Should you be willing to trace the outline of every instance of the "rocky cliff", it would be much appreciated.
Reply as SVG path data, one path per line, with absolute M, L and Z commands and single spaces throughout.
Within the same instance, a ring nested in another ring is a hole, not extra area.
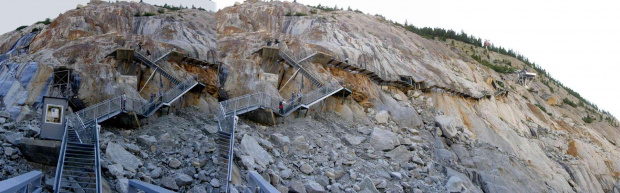
M 279 50 L 289 53 L 298 60 L 317 52 L 381 73 L 385 78 L 396 79 L 403 75 L 442 89 L 412 90 L 378 85 L 366 76 L 313 60 L 301 64 L 308 72 L 323 82 L 340 81 L 353 92 L 349 98 L 331 97 L 303 113 L 285 119 L 275 126 L 264 126 L 248 120 L 242 120 L 236 134 L 233 183 L 240 191 L 244 184 L 243 175 L 252 170 L 257 171 L 280 191 L 313 192 L 377 192 L 612 192 L 620 190 L 620 155 L 617 120 L 587 104 L 580 103 L 580 98 L 550 80 L 548 76 L 540 74 L 529 87 L 518 84 L 516 73 L 499 73 L 479 63 L 472 55 L 482 56 L 483 61 L 519 69 L 529 67 L 518 59 L 454 40 L 426 39 L 378 17 L 347 11 L 326 11 L 291 2 L 259 2 L 249 1 L 214 13 L 191 9 L 171 10 L 140 3 L 115 3 L 91 2 L 87 6 L 63 13 L 49 25 L 38 24 L 0 36 L 0 53 L 10 53 L 16 43 L 35 27 L 39 28 L 24 54 L 12 54 L 3 61 L 1 88 L 8 111 L 13 113 L 11 121 L 26 123 L 37 109 L 36 104 L 45 91 L 53 66 L 73 67 L 82 78 L 79 97 L 89 105 L 124 92 L 145 98 L 162 85 L 147 85 L 144 93 L 115 80 L 122 75 L 116 69 L 118 60 L 106 56 L 117 48 L 134 48 L 138 45 L 157 56 L 174 49 L 202 58 L 215 49 L 224 67 L 218 76 L 226 75 L 219 92 L 214 89 L 203 94 L 185 97 L 187 105 L 198 106 L 177 109 L 159 119 L 153 118 L 143 127 L 134 131 L 105 126 L 102 142 L 105 176 L 115 191 L 124 191 L 127 179 L 138 178 L 173 190 L 202 192 L 221 185 L 217 178 L 214 140 L 218 125 L 209 118 L 217 108 L 216 97 L 229 98 L 260 92 L 288 99 L 291 92 L 302 90 L 305 94 L 317 88 L 291 68 L 258 52 L 269 39 L 279 39 Z M 210 86 L 217 87 L 218 72 L 211 69 L 194 68 L 163 60 L 162 67 L 180 77 L 197 72 Z M 5 159 L 18 167 L 27 167 L 19 153 L 14 153 L 9 137 L 27 131 L 27 124 L 14 124 L 3 127 Z M 115 156 L 107 156 L 107 151 L 126 151 L 142 164 L 126 166 Z M 497 89 L 498 80 L 509 94 L 477 98 Z M 263 77 L 278 76 L 276 83 Z M 581 118 L 595 117 L 593 122 Z M 8 176 L 18 173 L 12 170 Z

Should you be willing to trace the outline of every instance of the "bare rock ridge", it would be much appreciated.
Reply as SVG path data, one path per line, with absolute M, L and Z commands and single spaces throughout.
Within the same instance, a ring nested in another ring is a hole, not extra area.
M 54 67 L 70 67 L 80 80 L 77 97 L 89 106 L 124 93 L 148 101 L 151 95 L 172 88 L 175 84 L 138 61 L 114 51 L 122 50 L 139 52 L 172 77 L 181 80 L 195 74 L 207 89 L 185 95 L 179 101 L 132 126 L 122 123 L 139 118 L 116 117 L 101 123 L 101 165 L 106 186 L 113 192 L 126 192 L 129 179 L 136 179 L 179 192 L 206 192 L 223 190 L 226 184 L 216 166 L 223 161 L 217 150 L 219 101 L 260 92 L 287 100 L 299 90 L 306 96 L 319 88 L 308 77 L 323 83 L 337 82 L 353 92 L 348 96 L 333 95 L 302 111 L 296 111 L 285 117 L 264 116 L 264 112 L 254 111 L 242 115 L 234 134 L 234 151 L 230 187 L 235 191 L 244 191 L 247 184 L 245 176 L 254 170 L 280 192 L 620 192 L 620 132 L 615 118 L 581 102 L 580 97 L 552 82 L 547 75 L 539 74 L 528 87 L 519 83 L 517 73 L 498 73 L 474 60 L 471 55 L 482 56 L 480 60 L 517 69 L 529 68 L 518 59 L 455 40 L 426 39 L 379 17 L 348 11 L 329 11 L 289 2 L 248 1 L 216 12 L 149 5 L 145 3 L 92 1 L 87 5 L 61 14 L 48 25 L 39 23 L 0 36 L 0 178 L 4 180 L 33 170 L 43 170 L 46 191 L 51 191 L 55 168 L 42 166 L 31 159 L 32 150 L 19 144 L 39 137 L 41 124 L 41 98 L 46 95 Z M 206 60 L 214 55 L 221 67 L 195 65 L 191 62 Z M 283 51 L 303 68 L 303 73 L 280 56 Z M 263 125 L 255 119 L 274 119 L 277 125 Z

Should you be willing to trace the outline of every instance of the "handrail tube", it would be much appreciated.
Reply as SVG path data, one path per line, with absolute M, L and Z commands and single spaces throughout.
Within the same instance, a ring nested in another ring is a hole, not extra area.
M 101 175 L 100 156 L 99 134 L 99 130 L 98 127 L 97 122 L 95 119 L 95 123 L 93 126 L 94 133 L 94 137 L 95 157 L 95 168 L 94 168 L 96 172 L 96 185 L 97 193 L 101 193 L 102 192 Z
M 281 192 L 279 191 L 268 182 L 259 174 L 255 171 L 249 171 L 248 174 L 247 178 L 248 184 L 248 188 L 252 187 L 250 191 L 253 193 L 255 193 L 256 188 L 259 188 L 259 193 L 277 193 Z M 257 187 L 253 185 L 258 185 L 258 187 Z
M 146 193 L 174 193 L 174 192 L 164 188 L 138 180 L 133 179 L 128 181 L 130 182 L 128 183 L 129 187 L 128 192 L 131 193 L 135 193 L 139 192 L 136 190 L 141 190 L 145 192 Z
M 32 171 L 25 174 L 20 175 L 6 180 L 0 181 L 0 193 L 17 192 L 41 192 L 42 187 L 41 185 L 42 177 L 43 175 L 41 171 Z
M 57 167 L 55 177 L 55 181 L 53 189 L 57 193 L 60 188 L 61 178 L 60 174 L 61 175 L 63 170 L 63 166 L 65 155 L 66 147 L 68 135 L 68 121 L 69 119 L 67 117 L 65 124 L 65 131 L 62 142 L 59 158 L 57 163 Z

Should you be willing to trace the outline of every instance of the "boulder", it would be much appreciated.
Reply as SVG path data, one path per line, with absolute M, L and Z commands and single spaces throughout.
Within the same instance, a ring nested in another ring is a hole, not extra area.
M 241 142 L 240 146 L 241 150 L 245 152 L 248 155 L 253 158 L 253 161 L 260 166 L 264 168 L 271 163 L 273 163 L 273 159 L 269 153 L 261 147 L 255 138 L 249 135 L 244 135 Z
M 309 175 L 310 174 L 315 170 L 309 165 L 310 164 L 304 163 L 300 168 L 300 170 L 304 173 Z
M 135 170 L 137 170 L 139 166 L 143 165 L 142 161 L 135 156 L 124 149 L 121 145 L 111 142 L 109 142 L 107 146 L 106 152 L 105 155 L 111 162 L 120 164 L 124 167 L 128 169 Z
M 29 138 L 21 138 L 18 143 L 17 146 L 22 154 L 27 160 L 38 163 L 50 166 L 56 166 L 57 164 L 59 154 L 61 145 L 61 141 L 51 140 L 44 140 Z
M 286 145 L 290 143 L 290 140 L 288 136 L 284 136 L 284 135 L 279 133 L 276 133 L 272 134 L 272 139 L 278 143 L 280 145 Z
M 461 192 L 466 189 L 464 185 L 463 184 L 463 180 L 458 177 L 459 176 L 453 175 L 455 176 L 450 177 L 448 181 L 446 182 L 445 187 L 448 192 Z
M 456 161 L 456 155 L 452 152 L 448 150 L 444 149 L 437 149 L 436 152 L 437 157 L 439 161 L 453 162 Z
M 140 153 L 140 149 L 139 146 L 138 146 L 134 144 L 124 143 L 123 146 L 125 149 L 133 153 Z
M 156 143 L 157 141 L 155 137 L 153 136 L 146 135 L 142 135 L 138 137 L 138 141 L 139 143 L 144 145 L 147 146 L 147 147 L 152 145 Z
M 379 192 L 375 186 L 375 184 L 370 178 L 366 177 L 357 185 L 359 187 L 359 191 L 356 192 L 358 192 L 378 193 L 380 193 Z
M 466 148 L 463 145 L 459 144 L 455 144 L 451 146 L 452 150 L 456 155 L 463 166 L 469 167 L 471 168 L 475 167 L 475 165 L 470 154 Z
M 347 142 L 352 145 L 358 145 L 362 143 L 366 138 L 362 136 L 356 136 L 348 134 L 347 133 L 344 137 Z
M 401 163 L 406 163 L 412 159 L 413 153 L 409 152 L 406 147 L 401 145 L 402 146 L 399 146 L 393 150 L 385 154 L 387 158 L 388 156 L 392 161 L 400 164 Z
M 154 169 L 150 172 L 150 177 L 154 179 L 161 177 L 163 172 L 161 168 L 159 167 L 158 167 Z
M 443 135 L 448 138 L 452 138 L 456 136 L 458 131 L 456 127 L 458 126 L 458 122 L 455 118 L 451 116 L 442 115 L 440 116 L 436 116 L 435 118 L 435 122 L 436 126 L 440 128 L 442 132 Z
M 219 129 L 216 125 L 211 125 L 207 124 L 204 129 L 205 130 L 209 133 L 212 134 L 216 133 L 220 130 Z
M 369 143 L 377 150 L 383 151 L 395 149 L 393 148 L 398 145 L 398 140 L 396 136 L 393 132 L 381 129 L 375 127 L 372 132 Z
M 215 188 L 217 188 L 221 186 L 220 181 L 218 179 L 214 178 L 210 181 L 210 185 Z
M 40 132 L 40 128 L 35 126 L 29 125 L 27 125 L 24 129 L 24 137 L 35 137 L 39 136 Z
M 124 178 L 123 179 L 119 179 L 117 184 L 116 185 L 116 190 L 119 192 L 128 192 L 129 186 L 129 180 Z
M 178 185 L 177 185 L 175 180 L 171 176 L 167 176 L 167 177 L 162 178 L 160 182 L 163 187 L 174 190 L 178 190 L 179 189 Z
M 307 193 L 307 192 L 303 183 L 299 181 L 294 181 L 290 183 L 289 187 L 290 191 L 300 193 Z
M 403 178 L 402 174 L 399 172 L 390 172 L 390 175 L 393 179 L 400 180 Z
M 383 110 L 379 112 L 375 115 L 375 119 L 377 123 L 382 124 L 387 124 L 388 122 L 389 117 L 389 113 L 387 111 Z
M 290 169 L 285 169 L 280 172 L 280 176 L 284 179 L 290 179 L 292 176 L 292 170 Z
M 108 168 L 109 171 L 112 175 L 117 177 L 118 178 L 122 177 L 124 174 L 123 166 L 120 164 L 111 164 L 113 165 L 109 165 Z
M 193 187 L 188 191 L 191 193 L 207 193 L 207 192 L 204 186 L 200 185 L 198 185 Z
M 193 178 L 188 175 L 181 173 L 177 173 L 174 179 L 177 185 L 180 186 L 191 185 L 192 183 Z
M 4 149 L 4 153 L 7 157 L 11 156 L 17 152 L 12 148 L 10 147 L 5 147 Z
M 326 191 L 323 186 L 318 183 L 314 181 L 307 181 L 305 184 L 305 188 L 308 193 L 325 193 Z
M 17 145 L 18 141 L 23 138 L 23 134 L 20 132 L 6 132 L 4 135 L 4 140 L 10 143 L 10 144 Z M 1 134 L 0 137 L 2 136 Z
M 178 169 L 181 165 L 182 164 L 178 159 L 174 158 L 170 161 L 169 160 L 168 166 L 174 169 Z

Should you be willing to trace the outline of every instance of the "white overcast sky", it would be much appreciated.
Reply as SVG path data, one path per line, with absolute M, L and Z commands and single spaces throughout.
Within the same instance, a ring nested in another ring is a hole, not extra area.
M 495 0 L 376 0 L 297 0 L 298 3 L 310 5 L 323 5 L 357 9 L 367 13 L 384 15 L 389 19 L 402 23 L 406 20 L 411 24 L 420 27 L 439 27 L 458 31 L 463 30 L 467 33 L 485 39 L 490 39 L 495 45 L 511 48 L 527 57 L 544 68 L 554 77 L 603 109 L 610 111 L 614 115 L 620 116 L 620 57 L 620 34 L 620 1 L 616 0 L 523 0 L 517 1 Z M 0 33 L 8 32 L 22 25 L 28 25 L 48 17 L 53 18 L 64 11 L 75 8 L 78 3 L 86 5 L 87 0 L 69 1 L 19 0 L 21 1 L 5 1 L 0 12 L 1 23 Z M 144 2 L 161 5 L 165 3 L 176 5 L 181 4 L 189 6 L 193 4 L 198 7 L 207 0 L 144 0 Z M 240 0 L 215 0 L 219 9 L 231 5 Z

